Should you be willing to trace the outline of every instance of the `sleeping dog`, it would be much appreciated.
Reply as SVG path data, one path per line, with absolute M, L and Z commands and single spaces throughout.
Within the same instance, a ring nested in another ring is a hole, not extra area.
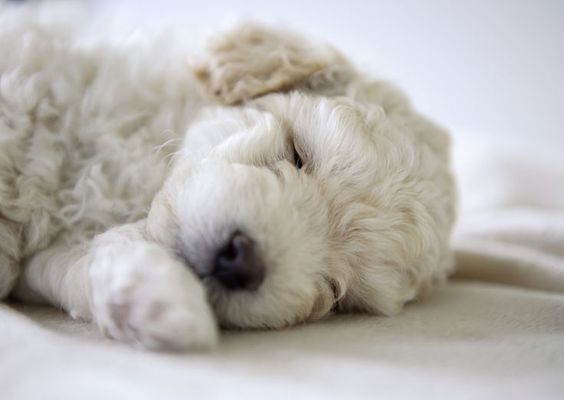
M 358 71 L 350 62 L 331 46 L 310 42 L 292 32 L 246 23 L 214 38 L 206 49 L 190 58 L 158 42 L 140 45 L 84 45 L 33 20 L 17 19 L 0 24 L 0 284 L 0 296 L 61 307 L 74 318 L 94 321 L 107 336 L 147 348 L 181 350 L 213 347 L 218 337 L 218 326 L 241 328 L 279 328 L 341 312 L 360 312 L 393 316 L 407 303 L 443 282 L 454 266 L 449 238 L 455 215 L 454 181 L 449 170 L 449 135 L 414 110 L 400 89 Z

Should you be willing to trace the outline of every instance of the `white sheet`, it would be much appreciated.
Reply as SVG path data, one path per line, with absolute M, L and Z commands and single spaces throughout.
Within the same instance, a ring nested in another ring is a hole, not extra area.
M 530 399 L 557 398 L 563 394 L 564 339 L 562 332 L 564 301 L 562 296 L 495 285 L 466 282 L 454 282 L 428 301 L 410 306 L 397 318 L 375 318 L 363 316 L 341 316 L 331 320 L 280 332 L 240 332 L 225 335 L 220 347 L 214 354 L 182 355 L 150 354 L 99 338 L 90 327 L 70 321 L 57 312 L 30 308 L 20 309 L 25 315 L 3 306 L 0 310 L 1 345 L 0 384 L 3 399 L 193 399 L 216 398 L 274 399 L 317 398 L 334 399 L 375 398 L 392 399 L 417 398 L 493 398 Z

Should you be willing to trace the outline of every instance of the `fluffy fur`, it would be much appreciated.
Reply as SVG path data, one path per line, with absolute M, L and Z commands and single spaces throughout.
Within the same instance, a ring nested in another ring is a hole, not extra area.
M 453 267 L 449 237 L 454 218 L 454 190 L 448 164 L 448 134 L 415 112 L 399 89 L 358 72 L 331 46 L 310 44 L 292 33 L 246 23 L 220 36 L 189 66 L 185 58 L 156 44 L 143 47 L 82 46 L 35 23 L 20 19 L 0 23 L 0 270 L 0 295 L 60 306 L 74 317 L 95 321 L 108 336 L 150 348 L 184 349 L 212 347 L 217 339 L 217 326 L 248 328 L 278 328 L 340 312 L 358 311 L 393 316 L 407 303 L 444 280 Z M 235 230 L 243 231 L 255 241 L 267 268 L 265 280 L 257 290 L 226 290 L 210 276 L 211 257 Z M 292 161 L 294 147 L 305 163 L 299 170 Z

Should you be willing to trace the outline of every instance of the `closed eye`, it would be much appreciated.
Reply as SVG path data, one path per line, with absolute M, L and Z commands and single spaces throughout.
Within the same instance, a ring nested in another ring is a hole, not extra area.
M 303 163 L 304 164 L 302 159 L 296 148 L 295 144 L 292 144 L 293 148 L 293 161 L 294 165 L 297 169 L 301 169 L 303 167 Z

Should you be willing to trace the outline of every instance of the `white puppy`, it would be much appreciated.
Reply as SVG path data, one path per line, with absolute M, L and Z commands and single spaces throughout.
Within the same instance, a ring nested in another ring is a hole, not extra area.
M 399 89 L 359 73 L 334 48 L 310 44 L 292 33 L 246 24 L 216 39 L 197 65 L 190 68 L 184 59 L 159 47 L 81 46 L 34 23 L 20 21 L 0 25 L 0 284 L 0 295 L 62 307 L 73 317 L 95 321 L 108 336 L 150 348 L 184 349 L 212 347 L 217 339 L 217 326 L 278 328 L 338 312 L 358 311 L 391 316 L 401 310 L 402 306 L 444 280 L 454 265 L 448 239 L 454 219 L 454 188 L 448 165 L 448 134 L 415 112 Z

